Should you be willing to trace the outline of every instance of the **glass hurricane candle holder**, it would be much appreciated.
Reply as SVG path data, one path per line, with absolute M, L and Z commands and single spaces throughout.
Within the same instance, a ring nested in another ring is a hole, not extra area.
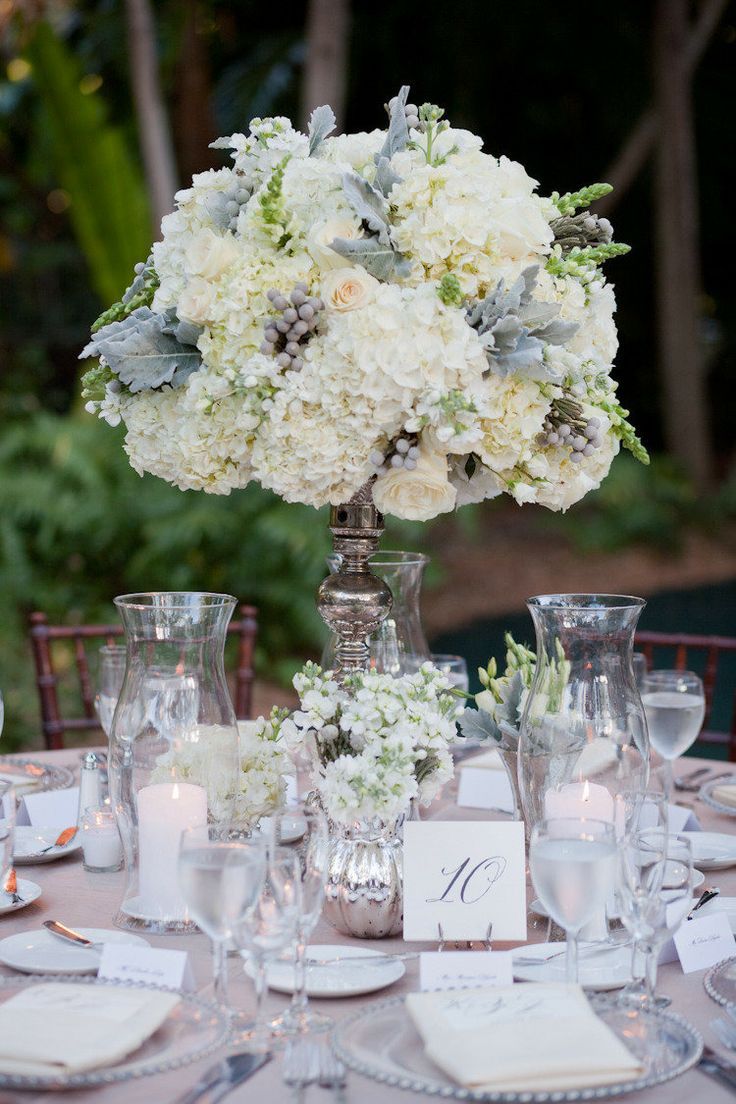
M 88 807 L 80 818 L 81 838 L 84 869 L 93 872 L 112 872 L 121 869 L 123 862 L 123 850 L 115 816 L 111 809 L 105 806 Z
M 224 671 L 225 632 L 237 600 L 228 595 L 203 593 L 165 592 L 121 596 L 115 599 L 126 630 L 127 660 L 125 677 L 112 724 L 109 763 L 110 795 L 123 845 L 127 879 L 123 902 L 113 921 L 121 928 L 154 933 L 183 933 L 197 931 L 178 886 L 177 864 L 181 833 L 190 828 L 229 823 L 239 775 L 238 732 Z

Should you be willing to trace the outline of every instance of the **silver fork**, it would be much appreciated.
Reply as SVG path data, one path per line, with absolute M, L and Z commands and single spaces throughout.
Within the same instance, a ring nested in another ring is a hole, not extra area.
M 333 1091 L 336 1104 L 343 1104 L 346 1100 L 346 1088 L 347 1076 L 345 1066 L 337 1057 L 329 1045 L 321 1044 L 319 1055 L 319 1068 L 318 1085 L 322 1088 Z
M 284 1083 L 291 1088 L 294 1104 L 304 1104 L 307 1088 L 318 1081 L 320 1073 L 320 1054 L 318 1045 L 302 1037 L 296 1037 L 288 1041 L 284 1055 L 282 1074 Z
M 513 960 L 516 965 L 525 966 L 541 965 L 554 960 L 566 954 L 567 948 L 564 946 L 558 951 L 546 956 L 526 956 L 513 954 Z M 632 945 L 630 941 L 582 948 L 579 953 L 580 960 L 591 958 Z

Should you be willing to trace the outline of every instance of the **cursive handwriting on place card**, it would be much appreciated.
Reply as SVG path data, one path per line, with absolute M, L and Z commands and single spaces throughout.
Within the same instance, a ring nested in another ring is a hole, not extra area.
M 161 949 L 123 943 L 105 943 L 102 950 L 98 977 L 112 980 L 138 982 L 165 988 L 191 990 L 195 988 L 193 973 L 187 952 L 178 950 Z
M 445 952 L 425 952 L 420 955 L 420 988 L 425 991 L 473 988 L 479 987 L 509 985 L 513 984 L 512 956 L 510 952 L 443 951 Z
M 423 821 L 406 823 L 404 834 L 404 938 L 408 940 L 437 940 L 440 927 L 444 938 L 454 940 L 484 939 L 492 924 L 492 940 L 521 940 L 526 938 L 526 900 L 523 827 L 521 823 Z
M 689 921 L 685 921 L 674 935 L 674 943 L 684 972 L 687 973 L 709 968 L 724 959 L 734 955 L 736 948 L 736 944 L 727 915 L 721 911 L 707 916 L 695 917 Z

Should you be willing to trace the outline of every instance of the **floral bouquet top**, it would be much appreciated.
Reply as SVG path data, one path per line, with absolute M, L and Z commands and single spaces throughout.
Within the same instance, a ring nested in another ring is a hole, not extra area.
M 480 137 L 450 126 L 437 106 L 409 104 L 406 86 L 388 105 L 388 129 L 331 137 L 336 122 L 329 106 L 315 109 L 306 135 L 284 118 L 254 119 L 248 131 L 213 143 L 232 152 L 233 166 L 197 174 L 162 224 L 162 235 L 121 300 L 100 317 L 82 356 L 99 358 L 83 380 L 88 409 L 113 425 L 125 423 L 125 446 L 133 467 L 185 488 L 225 494 L 254 480 L 286 499 L 316 506 L 345 502 L 370 479 L 377 509 L 402 518 L 426 520 L 460 505 L 509 492 L 516 500 L 564 510 L 601 482 L 622 442 L 644 461 L 647 457 L 615 395 L 611 369 L 617 346 L 614 291 L 601 273 L 601 262 L 629 248 L 611 241 L 611 225 L 585 209 L 608 189 L 607 184 L 543 198 L 523 165 L 482 152 Z
M 462 707 L 462 699 L 453 690 L 448 679 L 430 663 L 423 664 L 417 673 L 396 678 L 389 675 L 362 672 L 348 676 L 341 686 L 331 672 L 325 672 L 318 666 L 309 662 L 293 681 L 300 698 L 301 709 L 273 724 L 292 751 L 303 751 L 312 762 L 312 781 L 331 820 L 345 826 L 378 818 L 387 823 L 408 812 L 412 799 L 428 805 L 453 774 L 453 761 L 448 747 L 457 739 L 456 719 Z

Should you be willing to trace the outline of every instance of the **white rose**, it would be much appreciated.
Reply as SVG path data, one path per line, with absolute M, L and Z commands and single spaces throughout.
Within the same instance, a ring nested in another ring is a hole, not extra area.
M 353 240 L 362 236 L 361 225 L 357 219 L 348 217 L 334 217 L 313 226 L 306 241 L 306 248 L 319 268 L 325 271 L 345 267 L 345 258 L 331 247 L 331 243 L 337 238 Z
M 373 499 L 378 511 L 409 520 L 425 521 L 453 509 L 456 501 L 456 489 L 449 483 L 446 457 L 439 453 L 431 453 L 422 447 L 415 469 L 398 468 L 378 477 L 373 489 Z
M 236 258 L 239 252 L 235 239 L 230 235 L 221 236 L 216 234 L 210 229 L 203 229 L 194 238 L 187 252 L 186 259 L 187 267 L 190 273 L 208 279 L 214 279 L 230 265 Z
M 328 273 L 322 280 L 321 295 L 326 307 L 341 312 L 347 312 L 364 306 L 372 301 L 379 286 L 379 282 L 362 268 L 342 267 Z
M 213 299 L 212 285 L 202 278 L 194 277 L 187 285 L 179 297 L 177 305 L 177 314 L 180 319 L 202 325 L 208 320 L 208 315 Z

